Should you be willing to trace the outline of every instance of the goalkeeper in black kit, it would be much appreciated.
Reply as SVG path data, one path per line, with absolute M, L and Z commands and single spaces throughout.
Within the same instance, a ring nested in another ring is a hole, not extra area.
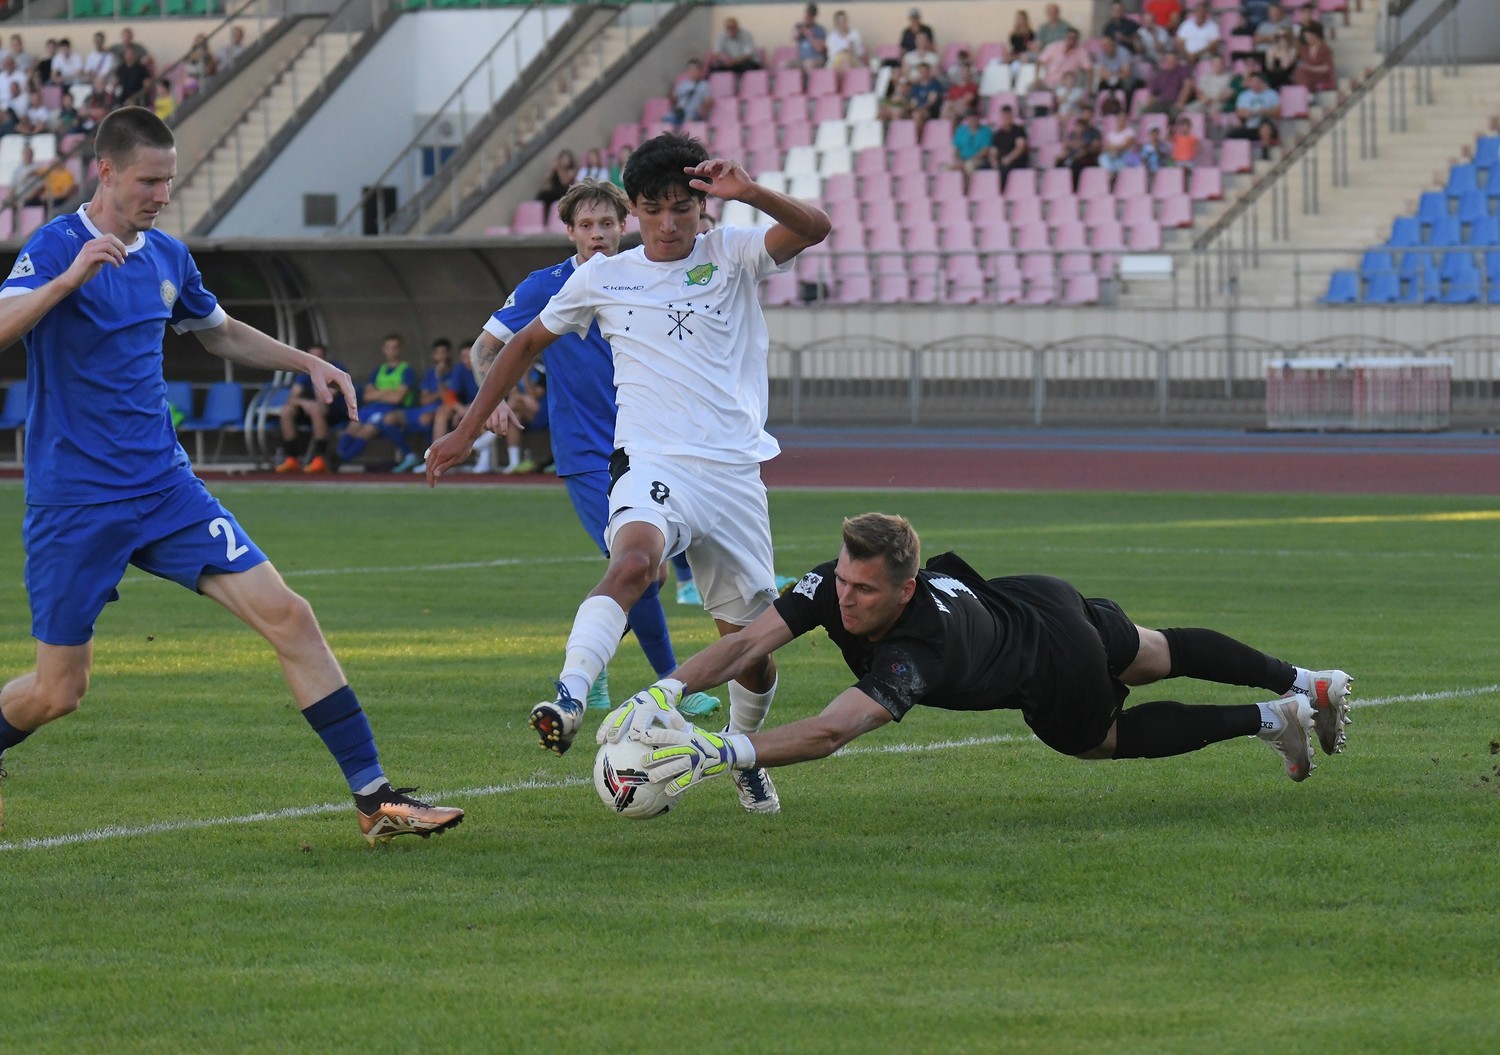
M 1299 668 L 1210 629 L 1150 629 L 1135 625 L 1114 601 L 1085 597 L 1065 580 L 1036 574 L 985 579 L 954 553 L 937 555 L 919 569 L 920 541 L 903 517 L 870 513 L 845 520 L 839 558 L 814 568 L 743 631 L 723 638 L 608 715 L 598 731 L 599 743 L 635 738 L 653 747 L 646 768 L 673 795 L 731 769 L 779 766 L 821 758 L 920 705 L 962 711 L 1017 709 L 1040 741 L 1057 751 L 1083 759 L 1155 758 L 1183 754 L 1235 737 L 1257 736 L 1279 754 L 1292 781 L 1306 780 L 1312 770 L 1313 734 L 1326 755 L 1343 749 L 1352 679 L 1343 671 Z M 683 693 L 709 689 L 734 677 L 736 672 L 818 626 L 825 630 L 858 680 L 816 716 L 746 735 L 719 734 L 693 727 L 674 708 Z M 1259 688 L 1277 698 L 1244 705 L 1191 705 L 1161 700 L 1124 708 L 1129 689 L 1174 677 Z

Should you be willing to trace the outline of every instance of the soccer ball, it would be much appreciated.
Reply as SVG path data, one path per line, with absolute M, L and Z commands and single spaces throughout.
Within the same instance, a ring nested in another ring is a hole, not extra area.
M 675 801 L 666 794 L 661 785 L 653 784 L 648 780 L 645 764 L 651 749 L 648 745 L 628 739 L 617 743 L 607 743 L 599 748 L 594 765 L 594 783 L 600 799 L 619 816 L 635 819 L 645 819 L 663 815 L 673 807 Z

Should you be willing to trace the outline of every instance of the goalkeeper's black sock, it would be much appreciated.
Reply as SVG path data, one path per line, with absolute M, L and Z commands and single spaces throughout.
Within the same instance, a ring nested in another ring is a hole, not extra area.
M 1292 688 L 1296 669 L 1290 664 L 1262 652 L 1216 631 L 1199 628 L 1167 628 L 1160 631 L 1167 639 L 1171 665 L 1168 677 L 1187 677 L 1224 684 L 1239 685 L 1261 688 L 1277 694 L 1284 694 Z
M 1171 701 L 1157 701 L 1143 704 L 1123 711 L 1116 722 L 1115 759 L 1168 757 L 1198 750 L 1210 744 L 1237 737 L 1257 734 L 1261 727 L 1260 708 L 1255 704 L 1239 706 L 1188 705 Z

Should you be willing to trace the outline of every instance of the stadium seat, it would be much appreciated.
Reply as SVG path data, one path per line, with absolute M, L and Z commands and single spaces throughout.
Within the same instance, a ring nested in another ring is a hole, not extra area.
M 1158 220 L 1163 227 L 1182 228 L 1192 228 L 1194 221 L 1193 200 L 1186 194 L 1179 194 L 1161 200 L 1161 210 Z
M 1056 276 L 1053 258 L 1050 253 L 1030 253 L 1022 255 L 1020 269 L 1023 286 L 1020 302 L 1032 305 L 1041 305 L 1053 303 L 1056 298 Z
M 532 199 L 528 199 L 518 203 L 512 226 L 512 232 L 519 235 L 540 233 L 545 230 L 545 213 L 546 207 L 543 202 Z
M 1114 193 L 1118 199 L 1126 200 L 1132 197 L 1144 197 L 1148 194 L 1147 181 L 1148 172 L 1143 168 L 1125 168 L 1116 174 Z
M 1470 225 L 1490 217 L 1489 200 L 1483 192 L 1477 189 L 1470 189 L 1457 196 L 1457 206 L 1456 215 L 1461 225 Z
M 1324 304 L 1353 304 L 1359 301 L 1359 276 L 1353 270 L 1338 270 L 1331 274 L 1327 293 L 1322 300 Z
M 1090 230 L 1090 248 L 1096 252 L 1118 252 L 1123 251 L 1127 248 L 1123 228 L 1118 221 L 1108 221 L 1094 226 Z
M 195 464 L 204 463 L 204 432 L 217 432 L 214 460 L 219 458 L 226 433 L 243 428 L 244 416 L 244 391 L 241 383 L 230 381 L 213 383 L 208 392 L 201 414 L 183 421 L 178 426 L 178 432 L 191 432 L 195 434 L 196 448 Z
M 1488 170 L 1500 163 L 1500 136 L 1483 136 L 1477 141 L 1473 162 L 1477 169 Z
M 1118 219 L 1118 208 L 1116 200 L 1112 196 L 1082 199 L 1081 219 L 1089 228 L 1105 222 L 1112 222 Z
M 1444 193 L 1451 197 L 1459 197 L 1465 194 L 1479 190 L 1478 169 L 1473 163 L 1465 163 L 1452 166 L 1450 170 Z
M 1424 243 L 1431 246 L 1457 246 L 1463 243 L 1461 226 L 1456 216 L 1446 215 L 1439 219 L 1426 229 Z
M 1082 305 L 1097 304 L 1100 298 L 1100 288 L 1098 276 L 1091 274 L 1068 274 L 1063 277 L 1062 293 L 1059 302 L 1065 305 Z
M 839 94 L 838 73 L 833 69 L 825 67 L 808 71 L 806 85 L 806 91 L 809 96 L 822 96 L 835 95 Z
M 1128 229 L 1127 248 L 1134 252 L 1152 252 L 1159 251 L 1162 247 L 1162 237 L 1161 226 L 1154 222 L 1131 225 Z
M 1043 170 L 1040 175 L 1039 197 L 1044 201 L 1051 201 L 1061 198 L 1069 198 L 1074 196 L 1074 192 L 1071 171 L 1066 169 L 1054 168 Z
M 1155 203 L 1149 198 L 1142 196 L 1131 196 L 1123 199 L 1120 217 L 1120 222 L 1127 226 L 1155 220 Z
M 864 253 L 849 254 L 839 253 L 835 258 L 833 293 L 832 299 L 835 303 L 848 304 L 867 304 L 874 299 L 872 277 Z
M 904 256 L 898 252 L 887 252 L 872 255 L 875 295 L 880 303 L 905 303 L 911 300 L 911 285 Z
M 1162 168 L 1151 178 L 1151 196 L 1157 200 L 1161 201 L 1186 194 L 1186 182 L 1184 169 L 1174 168 Z
M 1008 223 L 1002 221 L 998 223 L 984 222 L 977 223 L 975 227 L 976 247 L 982 251 L 1004 250 L 1012 248 L 1011 228 Z
M 1219 200 L 1223 198 L 1223 185 L 1222 170 L 1213 166 L 1197 166 L 1193 169 L 1189 184 L 1189 193 L 1194 201 Z
M 1482 218 L 1471 224 L 1465 236 L 1465 244 L 1472 246 L 1491 246 L 1500 245 L 1500 217 L 1490 215 Z
M 3 403 L 0 407 L 0 430 L 13 431 L 15 440 L 16 460 L 19 464 L 23 459 L 23 438 L 28 402 L 28 383 L 24 380 L 9 383 L 7 387 Z
M 1081 171 L 1077 189 L 1077 197 L 1086 200 L 1112 197 L 1112 192 L 1110 186 L 1109 173 L 1104 169 L 1097 167 L 1089 167 Z
M 821 177 L 827 178 L 835 175 L 852 174 L 853 170 L 853 152 L 847 147 L 833 147 L 820 151 L 818 157 L 818 172 Z
M 1281 117 L 1285 119 L 1303 119 L 1309 116 L 1310 93 L 1308 88 L 1298 85 L 1286 85 L 1280 89 Z
M 1449 217 L 1450 213 L 1447 195 L 1439 191 L 1429 191 L 1421 194 L 1417 215 L 1418 221 L 1425 226 L 1429 226 Z
M 972 251 L 978 248 L 976 230 L 967 220 L 956 223 L 945 223 L 939 218 L 938 225 L 939 244 L 945 252 L 963 252 Z
M 770 71 L 763 69 L 745 71 L 740 77 L 738 94 L 743 99 L 770 95 Z
M 945 303 L 973 304 L 982 302 L 985 298 L 985 277 L 980 256 L 975 252 L 951 253 L 944 266 L 944 298 Z
M 1366 285 L 1363 299 L 1365 303 L 1388 304 L 1399 302 L 1402 291 L 1402 281 L 1395 272 L 1381 272 L 1373 276 Z
M 1364 280 L 1368 281 L 1376 274 L 1382 272 L 1394 272 L 1396 268 L 1395 260 L 1391 252 L 1380 250 L 1366 251 L 1362 259 L 1359 274 Z
M 1237 173 L 1251 172 L 1253 166 L 1251 145 L 1248 140 L 1236 139 L 1226 139 L 1219 145 L 1219 167 L 1225 171 Z
M 874 86 L 873 73 L 866 67 L 855 67 L 844 72 L 840 89 L 842 94 L 852 102 L 855 97 L 864 96 L 874 97 L 873 90 Z
M 846 120 L 852 123 L 863 121 L 878 121 L 879 109 L 879 101 L 873 93 L 862 93 L 848 97 L 844 115 Z
M 965 200 L 965 194 L 963 174 L 956 170 L 945 169 L 940 171 L 933 177 L 930 192 L 933 199 L 938 200 L 950 199 Z
M 1407 248 L 1420 245 L 1422 241 L 1421 236 L 1421 224 L 1415 217 L 1403 216 L 1397 218 L 1393 221 L 1391 234 L 1386 243 L 1387 248 Z
M 972 201 L 981 202 L 988 200 L 999 200 L 1001 196 L 1001 191 L 998 171 L 990 169 L 976 171 L 969 179 L 968 196 Z
M 849 146 L 851 150 L 858 151 L 870 148 L 880 148 L 882 152 L 881 156 L 883 164 L 884 124 L 877 120 L 849 120 Z
M 1500 197 L 1500 164 L 1488 168 L 1485 184 L 1485 193 L 1492 198 Z
M 914 122 L 910 120 L 894 120 L 889 123 L 886 134 L 886 148 L 894 152 L 914 151 L 918 146 Z
M 763 304 L 777 306 L 791 305 L 798 303 L 798 284 L 796 275 L 791 271 L 774 273 L 763 282 L 761 298 Z

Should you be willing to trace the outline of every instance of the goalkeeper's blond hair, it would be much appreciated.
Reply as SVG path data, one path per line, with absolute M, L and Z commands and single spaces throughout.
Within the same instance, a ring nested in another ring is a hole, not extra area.
M 920 558 L 920 541 L 913 527 L 903 516 L 878 513 L 868 513 L 843 520 L 843 547 L 852 559 L 863 560 L 879 557 L 883 560 L 894 584 L 898 585 L 916 576 Z
M 619 187 L 609 182 L 601 182 L 591 178 L 582 180 L 570 186 L 556 205 L 558 217 L 566 226 L 572 226 L 576 210 L 582 205 L 602 204 L 612 208 L 623 225 L 629 210 L 629 202 L 624 193 Z

